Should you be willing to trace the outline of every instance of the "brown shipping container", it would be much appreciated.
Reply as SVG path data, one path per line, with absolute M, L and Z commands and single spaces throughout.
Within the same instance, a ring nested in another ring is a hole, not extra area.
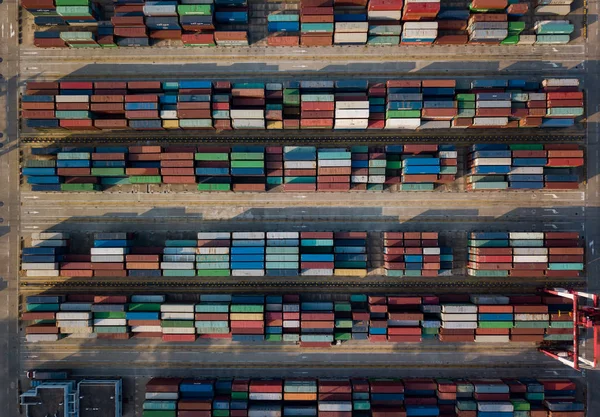
M 178 102 L 177 105 L 177 110 L 210 110 L 210 103 L 208 102 Z M 213 103 L 216 104 L 221 104 L 219 103 Z
M 443 45 L 462 45 L 468 43 L 468 35 L 442 35 L 437 38 L 436 39 L 434 43 L 436 44 Z
M 295 36 L 275 34 L 270 34 L 267 38 L 267 44 L 270 46 L 299 46 L 300 40 L 300 36 Z
M 102 129 L 123 129 L 128 128 L 127 121 L 128 120 L 122 119 L 96 119 L 98 120 L 94 120 L 94 126 L 95 126 Z

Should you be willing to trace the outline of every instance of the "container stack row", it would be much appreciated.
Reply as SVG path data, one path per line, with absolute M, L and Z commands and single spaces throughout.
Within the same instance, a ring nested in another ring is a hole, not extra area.
M 74 294 L 67 296 L 29 296 L 21 319 L 26 323 L 26 339 L 31 342 L 55 341 L 67 337 L 93 337 L 117 339 L 140 338 L 161 338 L 165 341 L 193 341 L 197 338 L 203 339 L 224 338 L 239 342 L 271 341 L 276 342 L 298 342 L 307 347 L 323 347 L 347 341 L 393 342 L 418 342 L 436 339 L 443 342 L 472 342 L 495 343 L 524 342 L 571 342 L 573 338 L 572 302 L 559 297 L 529 295 L 509 296 L 491 295 L 389 296 L 356 294 L 340 297 L 333 301 L 318 300 L 298 295 L 248 295 L 202 294 L 193 302 L 169 302 L 164 295 L 108 296 Z
M 31 156 L 24 162 L 22 173 L 33 191 L 93 191 L 110 190 L 113 186 L 155 184 L 181 184 L 195 185 L 199 191 L 263 192 L 271 189 L 294 192 L 337 191 L 381 191 L 385 189 L 409 191 L 432 191 L 437 185 L 453 182 L 457 175 L 457 152 L 453 145 L 428 145 L 410 144 L 381 147 L 356 146 L 341 148 L 319 148 L 312 146 L 169 146 L 165 147 L 155 146 L 54 148 L 33 148 Z
M 395 379 L 371 378 L 336 379 L 330 378 L 269 379 L 210 378 L 197 377 L 193 379 L 171 378 L 152 378 L 146 385 L 142 417 L 292 417 L 297 416 L 342 417 L 363 416 L 382 417 L 386 415 L 409 416 L 514 416 L 545 417 L 549 416 L 580 417 L 584 415 L 584 404 L 577 401 L 578 389 L 574 381 L 567 379 L 536 379 L 532 378 L 476 379 L 413 378 Z
M 64 254 L 68 252 L 70 242 L 68 233 L 59 233 L 49 232 L 37 233 L 31 233 L 31 246 L 23 248 L 21 253 L 22 267 L 28 277 L 32 276 L 52 278 L 60 276 L 59 264 L 63 258 Z
M 578 232 L 471 232 L 468 239 L 469 261 L 467 267 L 468 274 L 472 276 L 486 277 L 580 277 L 584 268 L 584 252 L 583 241 Z
M 180 40 L 186 46 L 248 46 L 247 30 L 232 30 L 232 25 L 246 25 L 248 21 L 247 1 L 243 0 L 213 1 L 194 0 L 176 1 L 153 1 L 135 2 L 128 0 L 116 1 L 110 20 L 101 20 L 99 6 L 84 0 L 24 0 L 22 5 L 35 16 L 35 24 L 41 26 L 61 26 L 65 25 L 78 26 L 79 30 L 60 31 L 56 30 L 36 31 L 34 35 L 34 45 L 40 47 L 64 47 L 77 48 L 88 47 L 105 48 L 150 46 L 164 40 Z M 43 3 L 46 9 L 33 8 Z
M 584 156 L 583 151 L 578 145 L 562 144 L 533 145 L 521 144 L 510 145 L 498 144 L 471 145 L 468 160 L 467 190 L 537 189 L 560 190 L 578 189 L 579 185 L 580 171 L 584 163 Z
M 268 31 L 267 44 L 270 46 L 299 46 L 300 36 L 300 16 L 299 12 L 295 10 L 294 11 L 290 11 L 274 12 L 269 14 L 267 18 Z
M 571 41 L 571 35 L 574 31 L 574 25 L 568 20 L 543 20 L 536 22 L 534 28 L 536 35 L 536 43 L 541 44 L 565 44 Z
M 195 240 L 186 239 L 166 240 L 163 247 L 133 246 L 130 233 L 96 233 L 90 255 L 68 253 L 68 235 L 60 233 L 38 233 L 32 235 L 32 246 L 24 248 L 22 258 L 22 268 L 26 276 L 32 277 L 174 277 L 277 276 L 366 276 L 368 271 L 367 232 L 199 232 Z
M 440 246 L 439 239 L 439 234 L 436 232 L 383 232 L 384 258 L 384 266 L 387 276 L 395 277 L 410 276 L 422 276 L 426 277 L 445 276 L 452 275 L 453 257 L 451 247 Z
M 584 113 L 583 96 L 578 79 L 547 79 L 541 83 L 522 80 L 473 80 L 469 86 L 457 84 L 456 80 L 390 80 L 386 84 L 361 81 L 311 81 L 291 82 L 285 85 L 278 83 L 245 83 L 213 82 L 204 80 L 171 82 L 149 81 L 109 82 L 68 81 L 58 82 L 29 82 L 22 98 L 21 115 L 27 127 L 41 129 L 98 130 L 132 129 L 139 130 L 214 129 L 218 130 L 237 129 L 410 129 L 553 127 L 569 127 Z

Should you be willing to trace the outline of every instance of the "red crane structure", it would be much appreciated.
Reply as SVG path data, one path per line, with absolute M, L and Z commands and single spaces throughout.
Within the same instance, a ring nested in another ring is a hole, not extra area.
M 559 288 L 552 289 L 542 289 L 545 293 L 569 299 L 573 301 L 573 344 L 571 349 L 567 349 L 553 346 L 547 347 L 540 347 L 539 350 L 546 355 L 555 359 L 577 370 L 581 370 L 581 368 L 596 368 L 600 357 L 600 318 L 599 295 L 578 291 Z M 592 334 L 593 356 L 591 359 L 581 356 L 580 352 L 581 348 L 582 336 L 585 340 L 591 329 Z

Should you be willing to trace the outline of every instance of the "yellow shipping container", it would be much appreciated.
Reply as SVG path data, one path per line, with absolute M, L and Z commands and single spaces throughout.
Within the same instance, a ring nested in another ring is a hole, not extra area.
M 367 270 L 365 269 L 335 269 L 334 274 L 336 276 L 348 276 L 363 277 L 367 275 Z
M 245 321 L 261 320 L 265 319 L 263 313 L 231 313 L 230 316 L 230 320 L 232 321 L 236 320 Z
M 279 121 L 272 120 L 268 121 L 267 122 L 267 129 L 283 129 L 283 121 Z
M 163 122 L 162 124 L 164 129 L 179 129 L 179 120 L 163 120 Z

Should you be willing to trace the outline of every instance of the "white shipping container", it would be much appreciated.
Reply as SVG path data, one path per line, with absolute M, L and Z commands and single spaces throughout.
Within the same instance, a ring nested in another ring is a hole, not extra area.
M 536 256 L 513 256 L 513 263 L 547 263 L 548 261 L 548 257 L 543 255 L 538 255 Z
M 299 328 L 300 326 L 300 321 L 298 320 L 284 320 L 283 323 L 283 327 L 290 328 Z
M 201 232 L 197 233 L 197 239 L 200 240 L 218 240 L 223 239 L 227 240 L 231 238 L 231 233 L 229 232 Z
M 369 115 L 369 109 L 368 108 L 364 109 L 335 109 L 335 118 L 360 119 L 368 119 Z
M 509 343 L 510 341 L 510 336 L 508 335 L 476 335 L 475 338 L 475 342 L 482 343 Z
M 178 392 L 146 392 L 145 395 L 145 399 L 148 400 L 176 400 L 180 397 Z M 152 389 L 152 387 L 147 387 L 147 389 Z
M 22 270 L 57 270 L 58 268 L 58 263 L 22 263 Z
M 348 159 L 349 160 L 337 160 L 335 159 L 331 160 L 327 160 L 319 159 L 318 163 L 318 167 L 351 167 L 351 165 L 352 161 Z
M 265 123 L 264 119 L 260 118 L 252 119 L 232 119 L 232 127 L 235 129 L 265 129 Z
M 450 321 L 446 322 L 446 321 L 442 323 L 442 328 L 451 329 L 476 329 L 478 325 L 477 321 L 470 322 L 464 321 Z
M 59 270 L 27 270 L 26 272 L 26 276 L 29 277 L 58 277 L 59 275 Z
M 298 239 L 299 237 L 299 232 L 267 232 L 266 235 L 268 239 Z
M 445 129 L 450 128 L 451 122 L 452 121 L 446 120 L 429 120 L 427 121 L 422 121 L 424 122 L 420 125 L 419 130 L 436 129 Z
M 160 311 L 163 312 L 194 312 L 195 305 L 193 304 L 162 304 L 161 307 Z
M 231 274 L 233 275 L 231 276 L 264 276 L 265 273 L 264 270 L 242 270 L 238 269 L 236 270 L 232 270 Z
M 368 176 L 353 176 L 355 175 L 351 176 L 351 182 L 356 183 L 368 183 Z
M 315 169 L 317 166 L 316 161 L 285 161 L 284 164 L 284 169 Z
M 320 89 L 333 89 L 334 87 L 334 81 L 302 81 L 300 82 L 301 88 Z
M 160 266 L 162 270 L 163 269 L 180 270 L 184 270 L 195 269 L 195 263 L 191 262 L 161 262 Z
M 456 159 L 457 157 L 457 151 L 439 151 L 438 154 L 440 158 L 447 159 Z
M 472 161 L 474 166 L 489 166 L 506 165 L 510 166 L 513 159 L 509 158 L 476 158 Z
M 548 253 L 548 248 L 526 248 L 516 247 L 512 249 L 513 255 L 547 255 Z
M 93 317 L 91 312 L 81 311 L 83 312 L 66 312 L 62 311 L 64 312 L 57 312 L 56 315 L 56 320 L 88 320 L 92 318 Z
M 320 401 L 318 404 L 318 410 L 326 412 L 352 412 L 352 402 L 340 401 Z
M 233 119 L 239 119 L 243 120 L 247 119 L 251 120 L 256 119 L 264 119 L 264 109 L 230 109 L 230 117 Z
M 138 332 L 162 333 L 162 327 L 160 326 L 151 326 L 148 325 L 144 326 L 133 326 L 131 327 L 131 331 L 135 333 Z
M 55 96 L 55 102 L 58 103 L 88 103 L 90 98 L 90 96 L 86 95 L 59 95 Z
M 508 31 L 499 29 L 495 30 L 490 30 L 478 29 L 470 32 L 470 40 L 486 40 L 490 39 L 501 40 L 508 35 Z
M 164 312 L 162 313 L 161 314 L 161 319 L 164 320 L 168 319 L 175 320 L 194 320 L 194 313 L 190 312 Z
M 373 175 L 368 177 L 368 182 L 374 184 L 381 184 L 385 183 L 386 179 L 387 178 L 383 175 Z
M 39 240 L 33 239 L 31 243 L 32 248 L 33 247 L 66 247 L 67 245 L 67 241 L 65 240 Z
M 442 321 L 451 321 L 460 322 L 467 321 L 465 322 L 473 321 L 477 321 L 478 319 L 477 314 L 473 314 L 453 313 L 441 313 L 441 317 Z
M 568 15 L 571 11 L 571 5 L 543 5 L 535 8 L 535 15 L 542 16 L 564 16 Z
M 127 324 L 127 319 L 94 319 L 94 326 L 126 326 Z
M 513 167 L 510 172 L 510 174 L 515 174 L 534 175 L 541 175 L 545 172 L 543 167 Z
M 514 320 L 517 321 L 549 321 L 549 314 L 539 313 L 515 313 L 514 316 Z
M 93 334 L 94 333 L 94 329 L 90 326 L 91 327 L 60 327 L 59 331 L 63 334 L 72 334 L 84 336 Z
M 235 239 L 252 239 L 250 240 L 259 239 L 264 239 L 265 237 L 265 232 L 233 232 L 232 234 L 232 238 Z
M 56 326 L 61 328 L 66 327 L 72 327 L 77 328 L 84 327 L 88 327 L 92 326 L 92 320 L 57 320 L 56 325 Z
M 507 401 L 490 401 L 482 402 L 477 402 L 477 407 L 478 411 L 487 412 L 501 412 L 510 413 L 514 412 L 514 406 L 511 402 Z
M 404 31 L 409 30 L 438 30 L 438 22 L 433 21 L 435 22 L 405 22 L 404 25 Z
M 369 101 L 337 101 L 335 105 L 336 109 L 344 110 L 347 109 L 369 109 Z
M 428 29 L 413 29 L 407 30 L 406 28 L 403 34 L 403 39 L 431 39 L 436 38 L 438 34 L 438 30 Z
M 423 255 L 440 255 L 440 248 L 438 247 L 432 247 L 428 248 L 423 248 Z
M 335 34 L 342 33 L 364 32 L 368 32 L 369 26 L 369 22 L 335 22 Z
M 249 395 L 249 400 L 268 401 L 282 401 L 283 399 L 283 393 L 266 393 L 254 392 L 250 392 Z
M 196 254 L 208 255 L 225 254 L 229 254 L 230 252 L 230 248 L 226 247 L 198 247 L 200 248 L 196 248 Z
M 26 334 L 26 341 L 29 342 L 33 343 L 40 342 L 51 342 L 58 341 L 60 336 L 57 334 Z
M 301 274 L 303 276 L 322 276 L 333 275 L 333 269 L 302 269 Z
M 476 313 L 478 312 L 477 307 L 476 305 L 468 304 L 445 304 L 443 305 L 442 306 L 442 312 L 447 313 Z
M 508 22 L 506 21 L 504 22 L 477 22 L 473 23 L 468 26 L 468 32 L 479 30 L 508 30 Z
M 402 10 L 384 11 L 374 11 L 368 10 L 368 21 L 386 20 L 385 21 L 389 20 L 393 20 L 400 21 L 402 17 Z
M 537 39 L 536 35 L 523 35 L 521 34 L 519 38 L 518 44 L 521 45 L 534 45 Z
M 31 239 L 36 240 L 62 240 L 67 239 L 70 237 L 68 233 L 54 232 L 33 232 L 35 233 L 31 233 Z
M 508 117 L 475 117 L 473 120 L 473 125 L 476 126 L 506 126 L 508 123 Z
M 413 130 L 418 128 L 421 123 L 421 118 L 397 118 L 395 119 L 387 119 L 386 122 L 385 129 L 409 129 Z
M 510 239 L 519 240 L 537 240 L 544 239 L 544 233 L 542 232 L 511 232 L 509 233 L 509 237 Z
M 542 83 L 544 87 L 578 87 L 580 84 L 579 79 L 571 78 L 550 78 L 548 79 L 544 79 Z
M 91 255 L 123 255 L 127 253 L 128 249 L 129 248 L 119 247 L 117 248 L 91 248 Z
M 181 328 L 183 327 L 162 327 L 162 333 L 165 334 L 195 334 L 197 330 L 193 327 Z
M 573 0 L 538 0 L 537 4 L 541 6 L 542 5 L 551 5 L 555 6 L 558 5 L 571 5 L 573 2 Z
M 124 262 L 124 256 L 120 255 L 92 255 L 91 258 L 91 262 L 104 263 L 119 263 Z
M 476 107 L 479 108 L 510 108 L 511 106 L 511 101 L 509 100 L 504 101 L 498 100 L 493 100 L 485 101 L 481 100 L 483 101 L 477 101 L 476 103 Z
M 368 119 L 335 119 L 334 129 L 364 129 L 368 128 Z
M 339 33 L 335 32 L 333 40 L 335 44 L 363 44 L 367 42 L 368 36 L 368 32 L 354 33 Z
M 509 297 L 497 295 L 470 295 L 470 301 L 476 304 L 493 305 L 506 305 L 510 303 Z
M 160 113 L 160 118 L 164 120 L 174 120 L 178 119 L 178 114 L 177 110 L 161 110 Z

